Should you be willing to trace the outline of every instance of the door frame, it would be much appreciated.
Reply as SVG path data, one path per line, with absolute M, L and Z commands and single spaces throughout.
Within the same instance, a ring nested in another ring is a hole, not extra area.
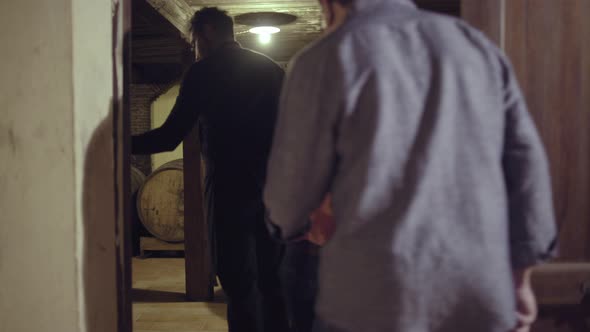
M 112 0 L 113 7 L 112 24 L 113 93 L 113 125 L 115 172 L 115 218 L 117 289 L 117 332 L 132 332 L 133 328 L 132 309 L 132 285 L 131 262 L 132 253 L 131 240 L 131 224 L 127 221 L 131 220 L 131 197 L 128 193 L 130 192 L 130 143 L 131 139 L 130 132 L 130 91 L 131 65 L 131 18 L 132 0 Z

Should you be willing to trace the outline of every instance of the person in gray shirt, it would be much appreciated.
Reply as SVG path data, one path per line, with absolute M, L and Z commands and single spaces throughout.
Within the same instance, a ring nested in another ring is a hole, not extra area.
M 309 227 L 308 216 L 331 192 L 336 230 L 321 251 L 317 307 L 317 331 L 368 332 L 392 331 L 431 332 L 492 332 L 527 331 L 535 316 L 535 301 L 529 284 L 530 268 L 552 256 L 556 235 L 548 162 L 544 149 L 506 56 L 484 36 L 461 20 L 418 10 L 411 0 L 320 0 L 331 32 L 300 53 L 292 62 L 283 90 L 264 193 L 269 219 L 284 239 L 296 238 Z

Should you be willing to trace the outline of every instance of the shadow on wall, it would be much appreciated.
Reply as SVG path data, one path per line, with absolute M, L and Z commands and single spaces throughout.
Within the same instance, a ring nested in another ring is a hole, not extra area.
M 83 244 L 83 285 L 87 331 L 94 332 L 117 331 L 117 323 L 116 244 L 115 177 L 115 170 L 113 128 L 113 112 L 111 103 L 109 112 L 92 134 L 86 150 L 83 174 Z

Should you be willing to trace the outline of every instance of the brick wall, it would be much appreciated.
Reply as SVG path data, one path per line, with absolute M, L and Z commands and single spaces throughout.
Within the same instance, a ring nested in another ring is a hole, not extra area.
M 165 92 L 168 86 L 147 84 L 133 84 L 130 89 L 131 113 L 131 134 L 133 135 L 140 134 L 151 129 L 151 106 L 154 100 L 164 92 Z M 140 170 L 148 176 L 151 172 L 151 156 L 131 156 L 132 165 Z

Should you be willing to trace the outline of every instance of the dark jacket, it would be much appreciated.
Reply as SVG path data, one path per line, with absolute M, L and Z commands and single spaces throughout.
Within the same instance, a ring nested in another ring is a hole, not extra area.
M 193 64 L 185 76 L 175 105 L 166 121 L 161 127 L 132 138 L 132 154 L 149 154 L 174 150 L 197 124 L 199 125 L 203 155 L 207 164 L 208 175 L 220 186 L 232 187 L 234 191 L 260 194 L 266 170 L 266 165 L 271 143 L 276 116 L 280 91 L 284 72 L 278 65 L 265 56 L 242 48 L 236 43 L 231 43 L 218 50 L 212 55 Z

